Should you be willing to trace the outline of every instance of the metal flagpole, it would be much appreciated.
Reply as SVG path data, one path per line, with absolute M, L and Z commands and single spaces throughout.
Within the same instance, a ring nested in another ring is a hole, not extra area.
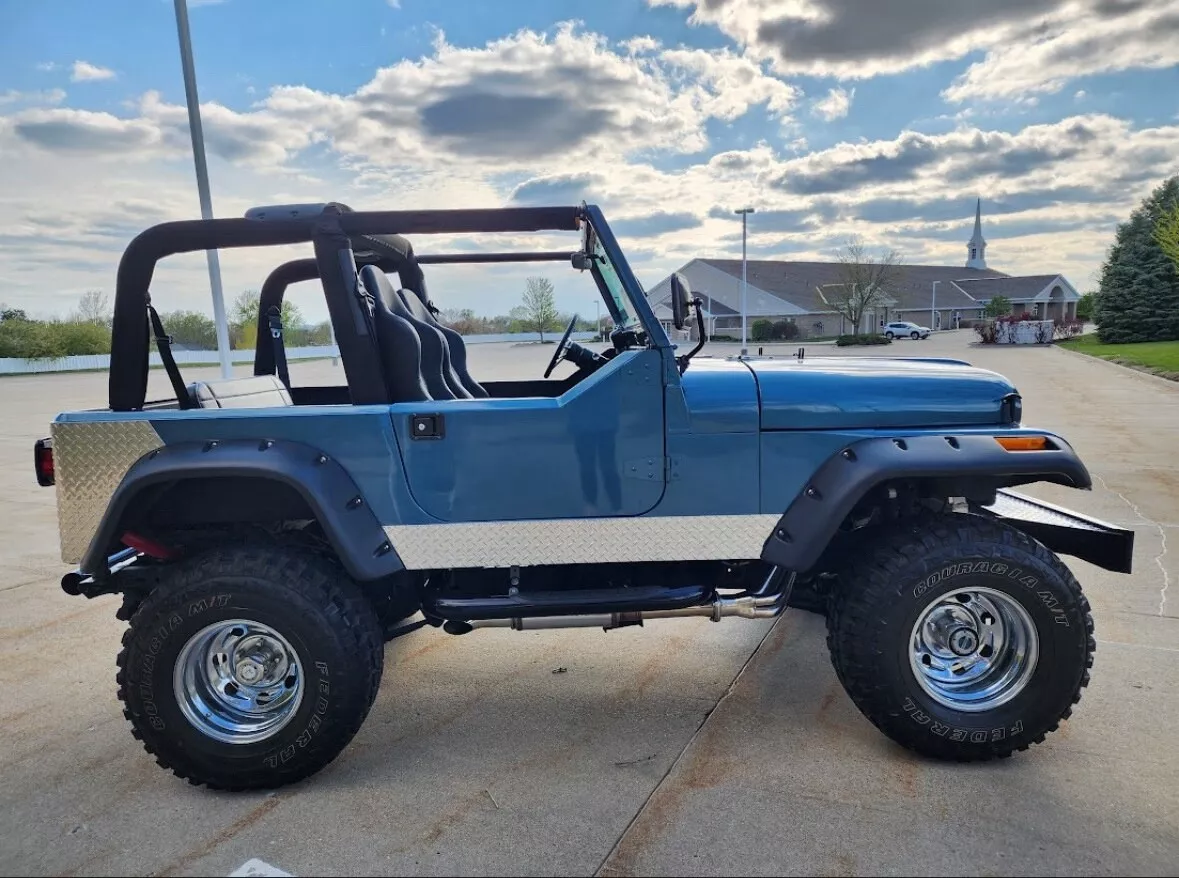
M 174 0 L 182 66 L 199 199 L 202 218 L 207 220 L 213 218 L 207 165 L 192 51 L 186 0 Z M 208 250 L 207 257 L 222 378 L 232 378 L 232 367 L 228 329 L 219 264 L 219 253 L 215 250 Z

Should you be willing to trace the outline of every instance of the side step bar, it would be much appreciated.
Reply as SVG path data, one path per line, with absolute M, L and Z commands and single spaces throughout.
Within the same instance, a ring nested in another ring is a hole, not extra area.
M 999 489 L 995 502 L 986 506 L 971 505 L 971 511 L 1002 521 L 1026 533 L 1055 552 L 1073 556 L 1108 570 L 1128 574 L 1132 572 L 1134 532 L 1006 489 Z
M 572 592 L 547 592 L 486 598 L 434 600 L 424 613 L 440 617 L 436 610 L 441 606 L 449 612 L 479 607 L 487 616 L 443 617 L 443 629 L 452 634 L 465 634 L 476 628 L 499 627 L 523 630 L 587 627 L 600 627 L 605 630 L 641 624 L 646 620 L 691 617 L 707 617 L 716 622 L 727 616 L 741 616 L 747 618 L 775 618 L 785 610 L 796 575 L 775 566 L 758 589 L 723 598 L 712 590 L 701 587 L 664 588 L 650 587 Z M 504 615 L 508 601 L 514 601 L 515 615 Z M 700 599 L 691 604 L 680 603 L 692 592 Z M 641 592 L 650 603 L 640 606 L 636 599 Z M 585 612 L 596 603 L 603 612 Z M 521 613 L 519 608 L 528 608 L 528 613 Z

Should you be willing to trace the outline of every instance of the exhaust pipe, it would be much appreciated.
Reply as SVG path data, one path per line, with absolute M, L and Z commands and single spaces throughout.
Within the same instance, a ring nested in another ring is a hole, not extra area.
M 710 603 L 676 609 L 654 610 L 601 614 L 523 617 L 461 621 L 449 620 L 443 624 L 443 629 L 452 634 L 465 634 L 476 628 L 508 628 L 519 631 L 587 627 L 600 627 L 606 630 L 642 624 L 645 620 L 697 617 L 706 617 L 716 622 L 731 615 L 754 619 L 778 617 L 785 608 L 796 577 L 795 573 L 790 573 L 784 585 L 780 584 L 786 572 L 781 568 L 775 567 L 756 591 L 731 597 L 717 597 Z
M 61 581 L 61 587 L 66 594 L 72 596 L 84 595 L 89 598 L 112 593 L 116 590 L 105 586 L 103 581 L 138 560 L 139 552 L 134 548 L 126 548 L 108 557 L 105 575 L 100 577 L 77 570 L 65 574 Z

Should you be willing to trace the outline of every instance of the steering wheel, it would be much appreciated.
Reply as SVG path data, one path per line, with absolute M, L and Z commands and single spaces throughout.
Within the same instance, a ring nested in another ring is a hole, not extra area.
M 566 329 L 562 338 L 558 345 L 550 362 L 544 373 L 543 378 L 548 379 L 556 367 L 568 351 L 570 347 L 570 341 L 571 335 L 578 319 L 578 315 L 574 314 Z

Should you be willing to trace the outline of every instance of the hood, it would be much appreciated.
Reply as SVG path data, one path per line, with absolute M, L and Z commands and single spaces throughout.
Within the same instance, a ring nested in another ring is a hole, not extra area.
M 761 406 L 761 430 L 771 430 L 962 426 L 997 424 L 1009 420 L 1002 411 L 1004 398 L 1017 391 L 1004 376 L 956 360 L 870 357 L 816 357 L 809 359 L 751 359 L 744 362 L 756 378 Z

